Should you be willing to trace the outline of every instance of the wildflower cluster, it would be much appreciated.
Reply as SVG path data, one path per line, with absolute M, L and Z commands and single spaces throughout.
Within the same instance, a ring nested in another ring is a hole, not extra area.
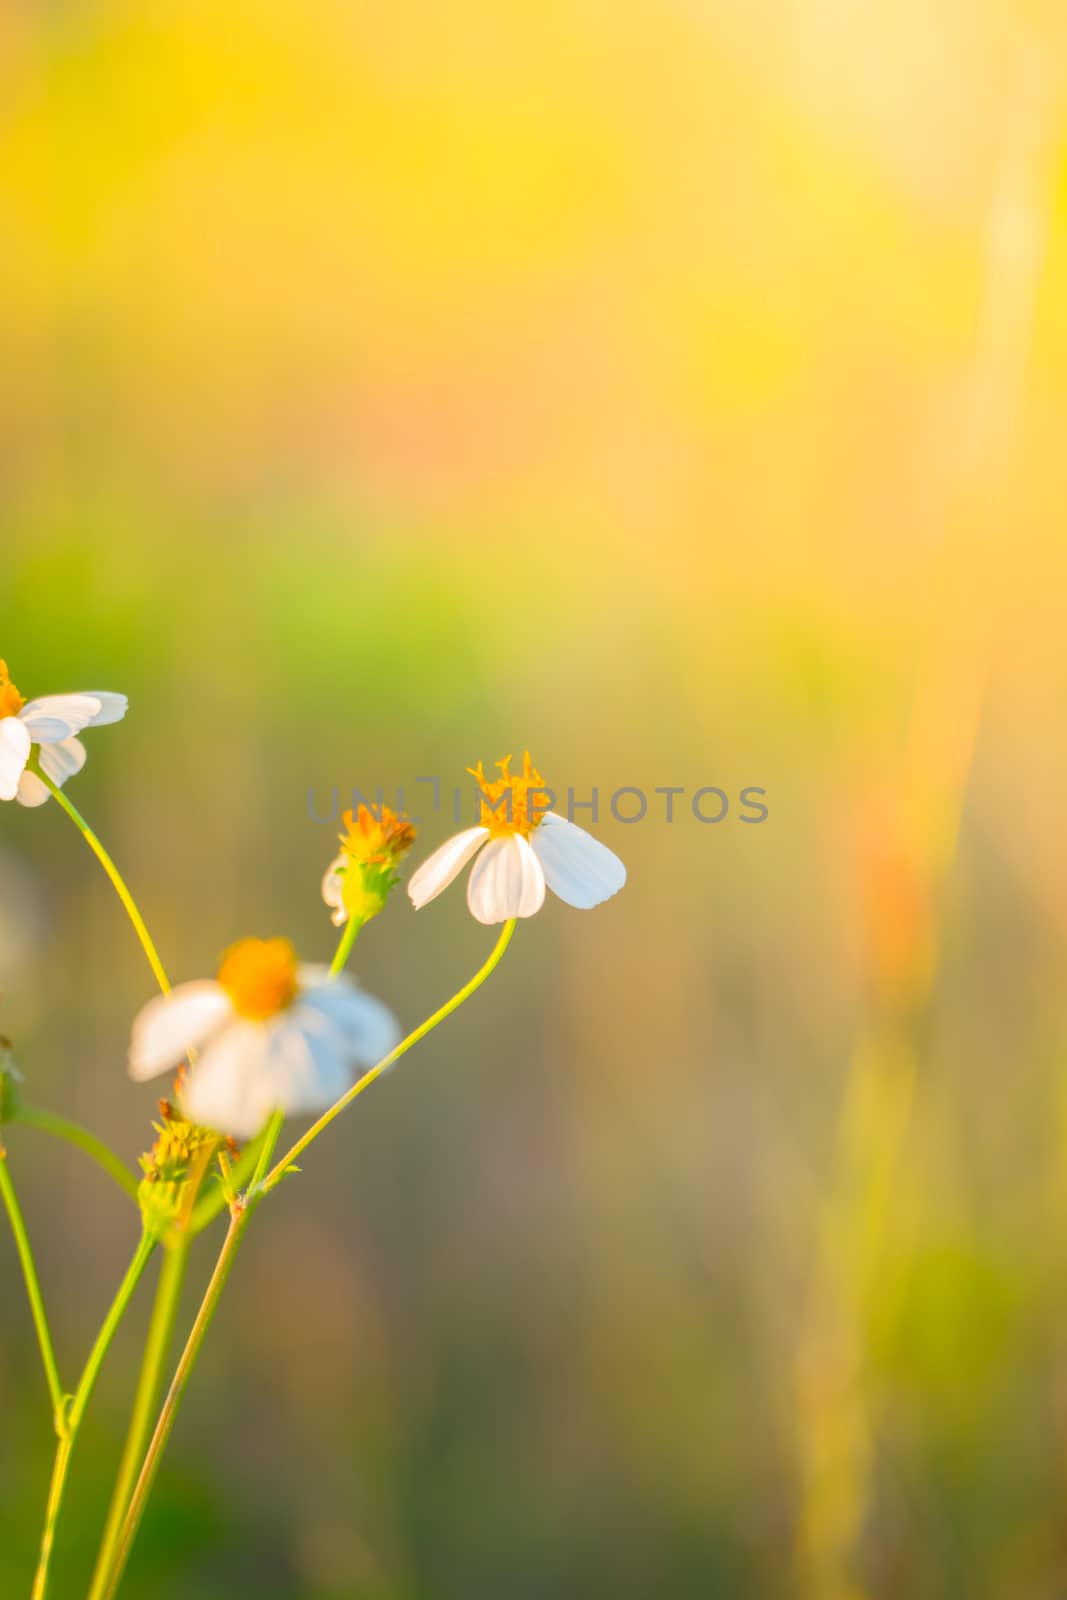
M 301 961 L 287 938 L 243 938 L 224 951 L 214 976 L 171 985 L 140 911 L 112 860 L 62 790 L 86 762 L 80 733 L 125 717 L 126 696 L 102 690 L 26 700 L 0 660 L 0 798 L 34 808 L 52 797 L 77 826 L 112 881 L 162 990 L 133 1019 L 127 1069 L 137 1083 L 175 1072 L 174 1103 L 163 1101 L 138 1177 L 94 1134 L 52 1113 L 24 1105 L 10 1042 L 0 1037 L 0 1123 L 15 1121 L 62 1137 L 92 1157 L 136 1202 L 140 1212 L 140 1241 L 74 1391 L 67 1391 L 60 1378 L 29 1238 L 0 1146 L 0 1190 L 16 1239 L 51 1396 L 58 1445 L 33 1600 L 46 1600 L 52 1548 L 70 1457 L 102 1360 L 155 1248 L 165 1240 L 170 1269 L 162 1272 L 123 1460 L 90 1589 L 90 1600 L 114 1600 L 173 1419 L 240 1241 L 256 1210 L 322 1131 L 382 1072 L 469 998 L 496 968 L 519 920 L 542 908 L 548 888 L 573 907 L 592 908 L 621 889 L 627 875 L 619 859 L 592 835 L 546 807 L 548 792 L 528 753 L 516 773 L 506 757 L 491 777 L 480 763 L 471 770 L 481 790 L 480 822 L 441 844 L 411 876 L 407 893 L 417 910 L 437 897 L 471 861 L 468 908 L 481 924 L 505 924 L 491 954 L 473 978 L 404 1038 L 391 1009 L 359 987 L 345 969 L 356 935 L 383 911 L 401 879 L 402 862 L 415 843 L 415 827 L 404 814 L 362 804 L 345 815 L 339 850 L 322 879 L 322 897 L 342 938 L 330 964 Z M 232 1221 L 208 1289 L 153 1434 L 150 1413 L 162 1385 L 187 1250 L 228 1201 Z M 284 1156 L 273 1160 L 285 1116 L 318 1117 Z

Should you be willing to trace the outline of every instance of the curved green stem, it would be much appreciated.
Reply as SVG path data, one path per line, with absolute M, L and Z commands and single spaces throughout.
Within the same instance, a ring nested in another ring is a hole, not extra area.
M 22 1213 L 8 1167 L 7 1152 L 0 1141 L 0 1191 L 9 1217 L 24 1278 L 52 1405 L 57 1432 L 61 1432 L 65 1399 L 34 1257 Z
M 134 1174 L 101 1139 L 75 1122 L 43 1109 L 31 1107 L 20 1102 L 13 1120 L 66 1141 L 80 1149 L 92 1159 L 130 1196 L 136 1201 L 138 1192 L 138 1181 Z
M 164 1367 L 173 1337 L 192 1237 L 183 1233 L 165 1252 L 128 1430 L 89 1593 L 89 1600 L 97 1600 L 102 1595 L 150 1432 L 152 1419 L 162 1388 Z
M 350 916 L 345 926 L 330 967 L 330 976 L 337 976 L 345 968 L 352 949 L 363 924 L 361 919 Z
M 515 929 L 516 921 L 512 919 L 505 923 L 492 953 L 476 974 L 456 994 L 402 1041 L 384 1058 L 360 1078 L 356 1084 L 314 1123 L 280 1160 L 262 1182 L 263 1193 L 269 1193 L 285 1175 L 287 1170 L 319 1135 L 363 1092 L 409 1050 L 465 1002 L 482 985 L 495 969 L 507 948 Z
M 163 993 L 170 993 L 170 983 L 136 902 L 111 858 L 96 835 L 66 795 L 42 770 L 38 761 L 34 757 L 28 765 L 45 786 L 74 823 L 99 861 L 112 884 L 134 928 L 158 984 Z
M 268 1125 L 253 1181 L 245 1197 L 234 1204 L 229 1228 L 211 1279 L 163 1407 L 115 1549 L 109 1583 L 93 1593 L 91 1600 L 114 1600 L 186 1388 L 248 1224 L 259 1205 L 285 1175 L 298 1155 L 374 1080 L 470 997 L 494 971 L 507 947 L 516 928 L 514 919 L 505 924 L 491 955 L 471 980 L 362 1078 L 289 1151 L 264 1179 L 261 1175 L 271 1158 L 282 1120 L 277 1114 Z
M 63 1415 L 64 1399 L 60 1388 L 57 1422 L 60 1437 L 52 1477 L 38 1567 L 33 1590 L 33 1600 L 42 1600 L 46 1592 L 53 1541 L 75 1438 L 103 1359 L 157 1240 L 143 1234 L 138 1250 L 100 1331 L 68 1414 Z M 189 1244 L 185 1235 L 173 1247 L 167 1263 L 180 1254 L 180 1265 L 162 1273 L 127 1444 L 130 1464 L 124 1459 L 115 1493 L 116 1500 L 123 1501 L 139 1455 L 159 1389 L 173 1326 Z M 71 801 L 42 769 L 35 753 L 28 764 L 81 833 L 102 866 L 125 909 L 161 991 L 168 995 L 171 985 L 141 912 L 107 850 Z M 65 1119 L 23 1109 L 23 1120 L 74 1143 L 99 1162 L 124 1189 L 137 1198 L 137 1180 L 100 1139 Z M 45 1355 L 50 1385 L 56 1362 Z M 112 1508 L 116 1523 L 125 1507 Z M 129 1475 L 124 1491 L 122 1474 L 124 1467 Z
M 107 1352 L 155 1246 L 155 1239 L 142 1233 L 137 1249 L 96 1339 L 77 1388 L 66 1413 L 54 1464 L 38 1565 L 32 1590 L 32 1600 L 45 1600 L 56 1526 L 60 1512 L 71 1457 L 79 1429 Z

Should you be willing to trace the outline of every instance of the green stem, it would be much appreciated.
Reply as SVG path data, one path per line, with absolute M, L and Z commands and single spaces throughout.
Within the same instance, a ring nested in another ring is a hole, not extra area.
M 203 1301 L 185 1347 L 158 1421 L 117 1540 L 113 1543 L 110 1571 L 98 1584 L 94 1579 L 93 1597 L 100 1596 L 102 1600 L 112 1600 L 121 1581 L 140 1522 L 159 1467 L 163 1452 L 171 1434 L 180 1402 L 232 1266 L 234 1257 L 251 1214 L 250 1208 L 233 1212 L 225 1241 Z
M 341 973 L 346 965 L 352 949 L 363 924 L 363 920 L 350 916 L 342 934 L 329 970 L 331 978 Z
M 116 1549 L 108 1585 L 99 1591 L 94 1589 L 91 1600 L 114 1600 L 188 1382 L 233 1265 L 233 1261 L 254 1212 L 289 1169 L 296 1157 L 375 1079 L 470 997 L 492 973 L 508 946 L 516 926 L 514 918 L 505 924 L 490 957 L 468 983 L 375 1066 L 300 1139 L 265 1178 L 261 1177 L 272 1156 L 282 1120 L 280 1114 L 270 1119 L 251 1188 L 231 1210 L 231 1221 L 218 1260 L 162 1410 L 137 1483 Z
M 109 1554 L 110 1566 L 99 1570 L 89 1600 L 112 1600 L 118 1589 L 182 1399 L 205 1336 L 216 1311 L 235 1256 L 252 1215 L 262 1196 L 261 1192 L 245 1201 L 238 1199 L 232 1208 L 230 1225 L 213 1273 L 177 1368 L 158 1420 L 118 1536 L 112 1542 Z M 275 1114 L 268 1124 L 256 1167 L 265 1169 L 275 1148 L 282 1121 L 281 1114 Z
M 216 1182 L 213 1188 L 196 1202 L 189 1223 L 189 1233 L 194 1236 L 203 1231 L 228 1205 L 226 1189 L 221 1182 Z M 266 1130 L 246 1146 L 229 1173 L 229 1188 L 236 1193 L 246 1186 L 257 1166 L 262 1149 L 262 1143 Z
M 33 758 L 29 765 L 74 823 L 99 861 L 112 884 L 134 928 L 158 984 L 163 993 L 169 993 L 171 987 L 159 956 L 136 903 L 114 863 L 96 835 L 66 795 L 44 772 Z
M 57 1433 L 62 1432 L 65 1395 L 58 1368 L 35 1261 L 24 1220 L 9 1170 L 6 1150 L 0 1141 L 0 1189 L 10 1221 L 22 1269 L 52 1405 Z
M 465 1002 L 488 978 L 501 960 L 515 930 L 515 918 L 505 923 L 494 949 L 482 967 L 455 995 L 403 1040 L 388 1055 L 361 1077 L 355 1085 L 315 1122 L 281 1159 L 262 1182 L 263 1193 L 268 1193 L 280 1182 L 288 1169 L 323 1131 L 363 1092 L 409 1050 Z
M 164 1240 L 166 1251 L 160 1274 L 129 1425 L 92 1581 L 90 1600 L 103 1591 L 151 1428 L 152 1419 L 161 1392 L 165 1365 L 169 1355 L 194 1231 L 192 1223 L 197 1197 L 216 1145 L 209 1145 L 189 1175 L 188 1192 L 179 1217 Z
M 164 1367 L 173 1337 L 191 1242 L 191 1234 L 181 1234 L 165 1253 L 161 1270 L 130 1422 L 89 1593 L 89 1600 L 100 1600 L 114 1556 L 117 1543 L 149 1436 L 152 1421 L 162 1388 Z
M 122 1189 L 136 1201 L 138 1192 L 138 1181 L 132 1172 L 102 1140 L 76 1123 L 51 1112 L 28 1106 L 20 1102 L 13 1119 L 25 1125 L 67 1141 L 84 1152 L 115 1180 Z
M 255 1193 L 262 1181 L 278 1142 L 284 1121 L 284 1113 L 278 1111 L 273 1113 L 267 1125 L 255 1169 L 249 1186 L 250 1192 Z
M 79 1429 L 107 1352 L 155 1246 L 155 1239 L 143 1233 L 136 1251 L 97 1337 L 66 1415 L 54 1463 L 38 1565 L 30 1600 L 43 1600 L 46 1595 L 53 1544 L 71 1457 Z

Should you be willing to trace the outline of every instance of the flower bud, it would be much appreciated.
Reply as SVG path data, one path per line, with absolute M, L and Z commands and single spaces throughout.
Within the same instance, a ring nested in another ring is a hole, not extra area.
M 162 1122 L 153 1124 L 158 1136 L 151 1149 L 139 1159 L 144 1176 L 138 1190 L 138 1197 L 146 1231 L 160 1239 L 183 1213 L 190 1181 L 198 1176 L 217 1141 L 216 1136 L 187 1121 L 165 1101 L 160 1101 Z
M 333 910 L 333 921 L 338 927 L 352 918 L 360 926 L 381 911 L 390 893 L 399 881 L 398 864 L 415 840 L 415 828 L 407 818 L 383 806 L 377 811 L 360 804 L 355 812 L 350 810 L 343 815 L 346 832 L 340 836 L 341 852 L 330 865 L 323 881 L 323 899 Z

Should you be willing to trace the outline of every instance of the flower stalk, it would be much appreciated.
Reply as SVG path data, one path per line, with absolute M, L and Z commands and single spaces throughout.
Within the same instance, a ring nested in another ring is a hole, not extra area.
M 143 1231 L 134 1255 L 97 1337 L 76 1390 L 68 1405 L 64 1400 L 59 1409 L 59 1438 L 46 1510 L 45 1522 L 31 1600 L 46 1600 L 56 1527 L 62 1504 L 71 1458 L 78 1433 L 105 1357 L 157 1242 L 149 1233 Z
M 149 1436 L 153 1417 L 162 1390 L 164 1370 L 173 1339 L 191 1244 L 191 1237 L 185 1233 L 165 1250 L 130 1421 L 89 1593 L 89 1600 L 100 1600 L 114 1557 L 115 1550 Z
M 34 1255 L 13 1181 L 9 1171 L 6 1146 L 0 1138 L 0 1194 L 9 1218 L 24 1279 L 52 1406 L 57 1435 L 62 1433 L 65 1398 Z
M 26 766 L 40 780 L 74 823 L 105 871 L 128 916 L 159 986 L 164 994 L 169 993 L 171 986 L 165 970 L 138 906 L 112 859 L 95 833 L 81 814 L 60 788 L 43 770 L 37 757 L 33 756 Z

